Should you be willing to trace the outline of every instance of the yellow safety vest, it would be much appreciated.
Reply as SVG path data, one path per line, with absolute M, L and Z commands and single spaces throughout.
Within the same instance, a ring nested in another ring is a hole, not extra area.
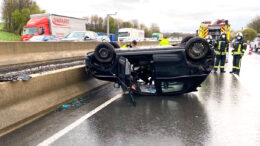
M 131 48 L 131 45 L 129 44 L 125 44 L 125 45 L 120 48 L 123 49 Z
M 159 45 L 162 46 L 169 46 L 170 44 L 168 40 L 169 39 L 164 39 L 164 38 L 160 41 Z

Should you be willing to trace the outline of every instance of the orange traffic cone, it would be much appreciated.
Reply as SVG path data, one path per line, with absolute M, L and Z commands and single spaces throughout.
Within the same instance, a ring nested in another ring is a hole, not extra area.
M 250 47 L 249 51 L 249 55 L 253 54 L 252 53 L 252 49 Z

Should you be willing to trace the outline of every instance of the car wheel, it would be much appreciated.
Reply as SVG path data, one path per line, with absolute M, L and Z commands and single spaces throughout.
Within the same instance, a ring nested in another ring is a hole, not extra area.
M 113 61 L 115 55 L 114 48 L 111 44 L 107 43 L 101 43 L 95 48 L 94 55 L 97 61 L 99 61 L 101 63 L 108 63 L 112 62 L 112 59 Z
M 186 44 L 185 49 L 187 56 L 191 59 L 195 60 L 199 60 L 205 57 L 208 53 L 210 49 L 210 47 L 208 43 L 205 39 L 198 37 L 193 37 L 195 38 L 191 38 Z
M 110 44 L 116 49 L 120 48 L 120 46 L 115 42 L 109 42 L 109 44 Z
M 181 44 L 185 44 L 192 38 L 194 38 L 194 36 L 189 36 L 185 37 L 183 40 L 182 38 Z

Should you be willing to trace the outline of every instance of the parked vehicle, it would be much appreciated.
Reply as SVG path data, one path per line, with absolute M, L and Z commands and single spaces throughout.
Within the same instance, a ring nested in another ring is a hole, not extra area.
M 39 36 L 34 36 L 27 41 L 34 42 L 55 42 L 61 40 L 59 38 L 53 35 L 43 35 Z
M 96 41 L 100 42 L 103 40 L 99 37 L 98 37 L 96 33 L 92 31 L 75 31 L 70 33 L 64 38 L 60 40 L 63 41 L 72 41 L 76 42 L 81 41 L 92 41 L 96 42 Z
M 124 93 L 129 93 L 131 99 L 135 104 L 132 94 L 143 95 L 166 95 L 179 94 L 197 91 L 197 87 L 203 82 L 214 67 L 214 50 L 210 48 L 208 43 L 205 39 L 198 37 L 186 39 L 178 46 L 157 47 L 147 48 L 134 48 L 122 50 L 118 46 L 107 43 L 102 43 L 97 46 L 93 52 L 87 53 L 86 58 L 86 72 L 90 75 L 98 79 L 113 82 L 115 87 L 122 87 Z
M 103 41 L 101 42 L 110 42 L 111 41 L 109 37 L 108 37 L 106 33 L 96 33 L 97 35 L 100 39 L 101 40 Z
M 153 42 L 158 41 L 157 38 L 153 37 L 151 38 L 146 38 L 145 41 L 149 41 Z
M 163 39 L 163 34 L 161 33 L 153 33 L 152 36 L 152 38 L 157 39 L 155 40 L 159 41 Z
M 220 36 L 222 32 L 225 32 L 227 35 L 227 39 L 230 40 L 230 24 L 228 20 L 220 19 L 222 20 L 218 20 L 214 23 L 211 23 L 211 21 L 205 21 L 201 23 L 199 31 L 199 36 L 205 39 L 206 39 L 207 36 L 210 35 L 212 36 L 213 40 L 217 40 Z
M 34 14 L 30 16 L 31 18 L 27 23 L 27 24 L 23 29 L 22 37 L 22 41 L 26 41 L 33 37 L 33 36 L 46 35 L 54 35 L 60 38 L 64 37 L 68 34 L 73 31 L 85 31 L 86 29 L 86 25 L 87 21 L 84 19 L 77 18 L 65 16 L 58 15 L 54 14 L 50 14 L 46 13 L 47 14 Z
M 129 42 L 134 40 L 139 41 L 144 41 L 144 30 L 142 30 L 131 28 L 121 28 L 120 30 L 119 28 L 118 35 L 118 40 L 120 41 L 127 42 L 125 41 Z
M 253 52 L 254 49 L 257 53 L 258 49 L 260 49 L 260 35 L 258 35 L 250 44 L 250 46 Z

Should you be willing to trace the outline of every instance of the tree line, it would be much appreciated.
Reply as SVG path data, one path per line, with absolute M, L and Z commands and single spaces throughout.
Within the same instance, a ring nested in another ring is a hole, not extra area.
M 30 15 L 33 14 L 45 13 L 45 10 L 41 10 L 35 1 L 31 0 L 3 0 L 2 3 L 2 19 L 4 22 L 4 30 L 12 33 L 21 34 L 23 26 L 26 25 L 26 24 L 30 18 Z
M 144 24 L 143 23 L 139 23 L 139 21 L 135 19 L 130 21 L 124 21 L 121 19 L 117 19 L 110 17 L 109 20 L 109 27 L 110 33 L 116 33 L 116 30 L 120 28 L 133 28 L 140 29 L 144 30 L 145 34 L 145 37 L 152 37 L 152 33 L 160 32 L 160 28 L 159 27 L 156 23 L 152 23 L 150 27 L 148 27 Z M 107 29 L 107 19 L 106 17 L 104 18 L 97 15 L 93 15 L 89 17 L 88 16 L 84 17 L 89 23 L 87 25 L 87 30 L 89 30 L 102 33 L 106 33 Z

